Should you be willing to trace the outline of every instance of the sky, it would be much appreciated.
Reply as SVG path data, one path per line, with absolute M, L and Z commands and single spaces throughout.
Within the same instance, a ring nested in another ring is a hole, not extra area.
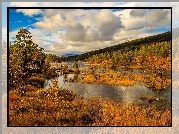
M 11 9 L 9 12 L 9 41 L 13 43 L 14 39 L 20 28 L 24 28 L 31 32 L 33 42 L 44 48 L 44 52 L 48 54 L 64 55 L 65 54 L 79 54 L 119 44 L 126 41 L 149 36 L 169 31 L 171 28 L 171 9 L 130 9 L 117 10 L 107 9 L 99 9 L 101 10 L 90 9 L 86 10 L 82 9 Z M 64 7 L 68 6 L 69 7 L 120 7 L 164 7 L 172 6 L 173 10 L 172 11 L 173 17 L 172 24 L 173 28 L 179 26 L 179 20 L 176 16 L 179 10 L 177 7 L 179 5 L 178 3 L 166 2 L 162 3 L 162 2 L 157 3 L 151 2 L 87 2 L 89 3 L 81 2 L 70 2 L 70 4 L 66 2 L 50 2 L 52 3 L 44 2 L 2 2 L 2 40 L 6 42 L 7 38 L 7 15 L 6 8 L 7 6 L 16 7 L 60 7 L 58 6 Z

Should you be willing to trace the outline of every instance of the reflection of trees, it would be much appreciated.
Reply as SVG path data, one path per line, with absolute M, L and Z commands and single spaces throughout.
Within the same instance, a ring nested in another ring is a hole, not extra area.
M 75 62 L 73 66 L 74 72 L 75 74 L 79 74 L 80 70 L 79 72 L 79 66 L 77 62 Z
M 68 77 L 66 73 L 65 73 L 63 77 L 64 84 L 66 82 L 68 82 Z
M 69 70 L 67 65 L 65 64 L 63 67 L 62 72 L 63 74 L 67 74 Z
M 79 74 L 73 74 L 73 76 L 71 77 L 67 75 L 69 74 L 64 74 L 63 76 L 63 80 L 64 84 L 66 82 L 77 82 L 79 79 Z
M 79 78 L 79 74 L 74 74 L 74 80 L 77 82 Z
M 42 87 L 46 87 L 48 85 L 48 81 L 46 80 L 45 79 L 44 86 Z

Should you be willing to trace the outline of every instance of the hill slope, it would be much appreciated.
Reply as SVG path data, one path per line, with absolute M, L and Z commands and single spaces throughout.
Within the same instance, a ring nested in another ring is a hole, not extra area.
M 150 36 L 147 37 L 134 40 L 133 40 L 126 42 L 116 45 L 109 47 L 108 47 L 101 49 L 96 50 L 89 52 L 79 55 L 71 57 L 64 57 L 60 60 L 66 61 L 70 61 L 72 60 L 74 61 L 79 60 L 83 60 L 92 56 L 93 55 L 99 54 L 107 52 L 111 52 L 121 50 L 135 50 L 136 48 L 140 49 L 139 48 L 144 45 L 148 45 L 152 43 L 156 43 L 166 41 L 170 41 L 171 39 L 171 31 L 169 31 L 161 34 Z M 176 29 L 175 31 L 177 31 Z

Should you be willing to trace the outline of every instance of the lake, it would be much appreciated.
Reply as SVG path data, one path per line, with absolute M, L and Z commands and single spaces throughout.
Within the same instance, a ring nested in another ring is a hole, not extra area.
M 145 87 L 143 83 L 136 82 L 135 86 L 128 87 L 124 86 L 112 86 L 104 84 L 95 84 L 97 83 L 91 84 L 87 84 L 79 82 L 67 83 L 69 82 L 64 82 L 64 77 L 65 76 L 61 75 L 58 78 L 58 83 L 59 87 L 61 87 L 69 89 L 75 92 L 79 95 L 81 95 L 85 98 L 92 97 L 100 97 L 104 98 L 106 97 L 112 100 L 116 100 L 123 103 L 128 104 L 144 106 L 147 106 L 155 104 L 156 105 L 158 109 L 169 108 L 170 108 L 171 98 L 171 84 L 166 90 L 160 91 L 156 91 Z M 112 70 L 124 72 L 122 71 L 127 71 L 130 73 L 140 74 L 145 75 L 150 73 L 150 71 L 146 69 L 123 69 L 117 68 L 119 69 L 114 69 Z M 148 100 L 141 100 L 140 98 L 140 94 L 144 94 L 149 95 L 156 97 L 162 97 L 165 99 L 161 101 L 160 102 L 156 101 L 149 102 Z M 88 66 L 81 62 L 78 63 L 80 69 L 81 68 L 84 69 L 88 69 Z M 71 69 L 74 63 L 75 62 L 63 62 L 60 64 L 67 64 L 70 69 Z M 44 88 L 48 88 L 49 86 L 52 82 L 51 80 L 46 80 L 44 86 Z M 73 77 L 71 78 L 77 77 L 82 75 L 80 74 L 68 74 L 67 76 L 68 78 Z M 166 71 L 165 74 L 168 78 L 171 78 L 171 71 Z

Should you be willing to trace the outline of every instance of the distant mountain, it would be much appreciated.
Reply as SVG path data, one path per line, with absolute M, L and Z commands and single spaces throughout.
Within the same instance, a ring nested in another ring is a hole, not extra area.
M 81 54 L 74 54 L 70 53 L 72 54 L 64 54 L 61 56 L 76 56 Z

